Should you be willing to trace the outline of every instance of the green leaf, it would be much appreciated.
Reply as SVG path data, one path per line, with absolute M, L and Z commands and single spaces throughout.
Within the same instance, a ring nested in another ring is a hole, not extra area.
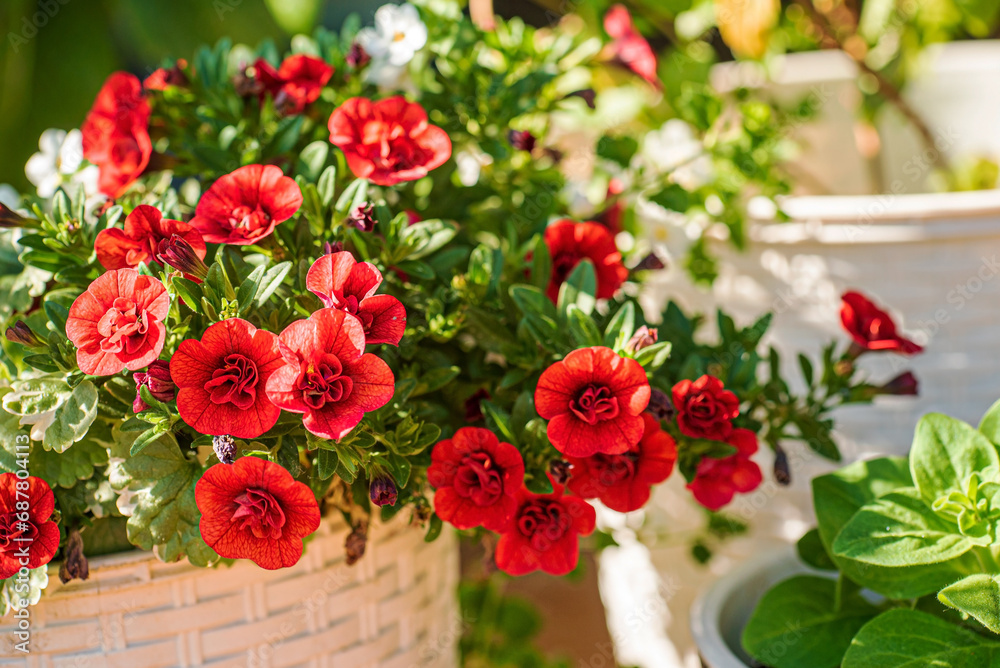
M 272 267 L 266 272 L 261 280 L 259 289 L 256 295 L 256 300 L 259 305 L 263 305 L 279 287 L 292 269 L 292 263 L 288 260 Z
M 289 152 L 295 145 L 298 141 L 305 118 L 302 114 L 284 118 L 280 121 L 276 130 L 270 141 L 263 147 L 261 155 L 266 158 L 283 154 Z
M 44 448 L 62 453 L 75 443 L 84 438 L 97 416 L 98 394 L 96 387 L 91 381 L 83 381 L 73 391 L 67 400 L 55 410 L 52 424 L 46 429 L 42 443 Z
M 456 366 L 434 368 L 424 371 L 417 380 L 417 383 L 410 396 L 415 397 L 435 391 L 445 386 L 460 374 L 460 368 Z
M 142 549 L 151 551 L 155 545 L 159 559 L 169 563 L 185 556 L 195 565 L 206 566 L 218 558 L 202 539 L 199 530 L 200 513 L 196 505 L 194 485 L 202 473 L 202 466 L 195 457 L 183 454 L 172 434 L 164 434 L 147 446 L 136 456 L 128 455 L 136 435 L 123 433 L 115 429 L 112 450 L 113 458 L 108 468 L 109 479 L 114 489 L 132 491 L 135 505 L 127 524 L 128 541 Z
M 174 290 L 191 310 L 197 310 L 197 306 L 201 303 L 204 294 L 200 285 L 189 279 L 178 276 L 174 276 L 171 280 Z
M 166 433 L 170 430 L 169 422 L 163 421 L 141 433 L 136 437 L 131 446 L 129 453 L 130 457 L 135 457 L 145 448 L 153 443 L 162 435 Z
M 662 341 L 642 349 L 635 355 L 635 360 L 648 371 L 654 371 L 663 365 L 670 356 L 672 345 L 670 341 Z
M 95 468 L 108 463 L 108 451 L 103 444 L 87 438 L 62 453 L 46 450 L 41 447 L 33 447 L 29 459 L 29 469 L 32 474 L 41 478 L 54 485 L 65 488 L 71 488 L 81 480 L 88 480 L 94 476 Z
M 972 549 L 974 543 L 958 532 L 958 526 L 935 513 L 915 488 L 904 488 L 885 495 L 874 502 L 864 506 L 847 522 L 834 541 L 832 551 L 835 555 L 878 566 L 900 567 L 941 563 L 956 559 Z
M 677 184 L 671 184 L 662 190 L 649 198 L 653 202 L 669 210 L 684 213 L 690 208 L 690 195 L 684 188 Z
M 577 347 L 583 347 L 600 346 L 603 342 L 601 334 L 590 315 L 586 314 L 575 304 L 570 304 L 567 310 L 567 317 L 570 334 Z
M 623 167 L 628 167 L 632 158 L 638 149 L 638 141 L 631 136 L 625 135 L 618 137 L 608 135 L 601 138 L 597 143 L 597 155 L 602 158 L 610 160 L 618 164 Z
M 559 337 L 558 311 L 551 301 L 540 289 L 529 285 L 515 284 L 510 287 L 510 296 L 523 314 L 526 322 L 536 329 L 540 336 L 540 341 L 543 345 L 550 344 Z
M 3 396 L 3 408 L 11 413 L 22 416 L 37 415 L 55 410 L 69 398 L 72 390 L 64 379 L 55 377 L 40 377 L 15 382 L 12 386 L 14 391 Z
M 557 307 L 561 313 L 567 313 L 569 306 L 574 305 L 587 315 L 591 314 L 596 304 L 597 281 L 593 263 L 588 258 L 579 262 L 560 287 L 557 303 Z
M 815 528 L 805 533 L 797 542 L 796 545 L 797 554 L 802 561 L 811 567 L 822 570 L 837 570 L 837 567 L 827 552 L 822 542 L 818 529 Z
M 313 182 L 318 179 L 327 159 L 330 145 L 328 141 L 314 141 L 306 146 L 299 154 L 299 159 L 296 166 L 296 172 L 305 176 L 308 181 Z
M 65 329 L 69 311 L 66 307 L 53 301 L 45 301 L 43 305 L 46 314 L 49 320 L 59 333 L 65 334 Z
M 551 256 L 543 235 L 536 235 L 532 244 L 531 271 L 532 284 L 541 289 L 546 289 L 552 277 L 552 263 Z
M 244 315 L 248 313 L 254 302 L 267 269 L 266 265 L 262 264 L 254 269 L 241 284 L 237 292 L 236 298 L 239 305 L 239 314 Z
M 38 603 L 49 581 L 47 566 L 41 566 L 30 571 L 26 582 L 13 577 L 0 581 L 0 615 L 5 617 L 15 608 L 21 608 L 21 601 L 26 600 L 30 607 Z
M 339 457 L 335 449 L 324 449 L 317 450 L 316 459 L 316 466 L 317 474 L 321 480 L 326 480 L 332 477 L 336 472 L 339 462 Z
M 424 539 L 427 542 L 433 542 L 439 537 L 443 528 L 443 523 L 439 516 L 435 513 L 431 517 L 428 523 L 428 529 Z
M 457 233 L 457 228 L 454 224 L 440 220 L 424 220 L 401 229 L 399 237 L 400 241 L 408 250 L 404 259 L 411 260 L 419 259 L 431 254 L 445 245 L 454 238 Z
M 481 403 L 482 410 L 487 422 L 487 426 L 499 436 L 501 440 L 512 444 L 517 445 L 518 440 L 515 436 L 511 427 L 511 416 L 495 404 L 487 400 L 483 400 Z
M 844 657 L 843 668 L 994 668 L 1000 660 L 1000 643 L 926 613 L 903 609 L 893 609 L 881 614 L 864 626 L 856 635 Z
M 604 345 L 611 348 L 617 352 L 621 351 L 635 332 L 635 306 L 633 301 L 627 301 L 617 310 L 605 329 Z
M 937 597 L 941 602 L 961 612 L 974 618 L 984 626 L 994 633 L 1000 634 L 1000 574 L 975 574 L 970 575 L 940 591 Z
M 973 473 L 980 473 L 983 479 L 996 481 L 1000 464 L 996 448 L 987 437 L 964 422 L 942 414 L 932 413 L 922 417 L 917 426 L 910 454 L 910 466 L 913 479 L 921 493 L 930 503 L 952 491 L 965 491 L 967 481 Z M 993 475 L 986 473 L 989 468 Z
M 776 668 L 835 668 L 839 665 L 855 634 L 878 613 L 877 609 L 857 594 L 847 597 L 838 608 L 836 604 L 836 580 L 814 576 L 796 576 L 780 583 L 769 590 L 759 602 L 743 632 L 742 641 L 744 648 L 761 663 Z
M 328 166 L 322 173 L 319 178 L 317 185 L 317 190 L 320 197 L 321 201 L 324 206 L 329 206 L 335 196 L 336 188 L 336 166 Z

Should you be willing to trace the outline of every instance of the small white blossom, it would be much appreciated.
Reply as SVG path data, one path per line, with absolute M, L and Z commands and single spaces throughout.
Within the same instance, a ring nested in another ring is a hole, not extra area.
M 702 143 L 695 135 L 691 125 L 679 119 L 670 119 L 658 130 L 649 133 L 644 137 L 640 161 L 661 172 L 672 172 L 671 180 L 688 190 L 694 190 L 711 181 L 715 177 L 710 156 L 705 153 Z
M 95 195 L 98 191 L 99 170 L 96 166 L 84 164 L 82 141 L 82 134 L 77 128 L 68 132 L 57 129 L 48 129 L 41 134 L 39 141 L 40 151 L 31 156 L 25 166 L 26 177 L 36 186 L 39 197 L 50 198 L 60 186 L 67 182 L 82 183 L 86 195 Z
M 421 21 L 418 11 L 413 5 L 406 3 L 401 5 L 388 4 L 381 7 L 375 13 L 375 26 L 362 29 L 357 36 L 357 42 L 371 58 L 366 75 L 369 80 L 379 85 L 390 85 L 401 77 L 403 67 L 409 63 L 417 52 L 426 45 L 428 35 L 426 25 Z
M 482 168 L 488 165 L 492 164 L 493 160 L 491 156 L 474 148 L 465 148 L 455 154 L 456 169 L 459 181 L 463 186 L 470 187 L 476 185 L 480 178 Z

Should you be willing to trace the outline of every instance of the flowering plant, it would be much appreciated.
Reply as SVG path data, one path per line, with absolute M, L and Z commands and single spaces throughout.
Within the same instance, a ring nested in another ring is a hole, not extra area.
M 100 178 L 62 178 L 53 190 L 3 205 L 5 293 L 0 467 L 29 481 L 33 515 L 20 526 L 13 505 L 0 506 L 0 554 L 7 555 L 22 534 L 34 541 L 26 573 L 62 553 L 64 578 L 86 577 L 88 556 L 133 546 L 200 565 L 242 557 L 270 570 L 295 564 L 325 510 L 341 511 L 350 524 L 349 561 L 360 558 L 372 512 L 387 520 L 403 510 L 434 539 L 445 521 L 460 529 L 497 532 L 496 562 L 503 571 L 567 573 L 577 564 L 578 537 L 595 529 L 594 498 L 623 513 L 643 506 L 654 486 L 678 468 L 698 501 L 714 511 L 760 483 L 763 474 L 752 459 L 760 440 L 779 450 L 783 442 L 799 438 L 825 457 L 837 458 L 828 411 L 890 390 L 860 380 L 852 359 L 892 336 L 885 317 L 852 305 L 852 348 L 839 359 L 827 349 L 820 375 L 801 357 L 808 395 L 796 396 L 782 379 L 777 352 L 759 350 L 770 316 L 742 329 L 720 312 L 715 344 L 695 336 L 703 321 L 672 304 L 648 321 L 636 298 L 645 277 L 663 263 L 636 239 L 633 207 L 650 183 L 608 190 L 605 168 L 577 178 L 556 142 L 568 115 L 588 119 L 589 104 L 631 87 L 656 100 L 650 49 L 618 7 L 601 36 L 577 26 L 535 31 L 514 20 L 483 33 L 448 3 L 381 8 L 374 28 L 296 38 L 292 55 L 220 44 L 139 79 L 124 72 L 108 77 L 82 127 L 80 166 Z M 597 154 L 628 161 L 645 129 L 627 125 L 594 139 Z M 660 172 L 657 199 L 667 205 L 737 193 L 683 185 Z M 597 183 L 602 197 L 584 222 L 571 217 L 575 194 Z M 43 570 L 30 572 L 35 588 L 44 584 Z
M 743 633 L 743 644 L 754 658 L 774 668 L 941 665 L 990 666 L 1000 651 L 1000 610 L 996 598 L 1000 568 L 997 563 L 1000 476 L 1000 401 L 985 414 L 978 429 L 942 414 L 926 414 L 917 425 L 909 457 L 889 457 L 859 462 L 813 480 L 813 493 L 818 525 L 798 542 L 798 554 L 807 565 L 837 574 L 838 578 L 816 575 L 800 575 L 778 583 L 764 595 Z

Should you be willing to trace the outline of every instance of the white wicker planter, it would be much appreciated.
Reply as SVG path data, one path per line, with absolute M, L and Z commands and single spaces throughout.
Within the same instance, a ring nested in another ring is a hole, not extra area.
M 342 521 L 326 521 L 307 546 L 302 560 L 292 568 L 268 572 L 247 561 L 211 569 L 196 568 L 185 562 L 164 565 L 148 553 L 134 552 L 92 559 L 90 579 L 61 586 L 53 568 L 48 591 L 31 611 L 31 652 L 27 657 L 15 651 L 10 617 L 0 621 L 0 666 L 152 668 L 174 666 L 280 666 L 394 668 L 457 665 L 456 646 L 463 624 L 455 602 L 459 560 L 454 535 L 446 530 L 436 542 L 424 543 L 423 532 L 396 521 L 372 526 L 365 556 L 354 566 L 345 565 L 343 543 L 348 531 Z

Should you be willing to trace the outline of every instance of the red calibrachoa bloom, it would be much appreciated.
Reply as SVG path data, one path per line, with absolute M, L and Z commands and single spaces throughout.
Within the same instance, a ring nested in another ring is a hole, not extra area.
M 479 526 L 498 532 L 503 531 L 517 508 L 517 495 L 523 483 L 524 467 L 522 456 L 515 446 L 502 442 L 488 429 L 473 427 L 463 427 L 456 431 L 453 437 L 439 442 L 432 451 L 432 462 L 427 472 L 428 482 L 435 488 L 434 507 L 439 517 L 459 529 L 469 529 Z
M 635 360 L 621 357 L 605 346 L 577 349 L 544 371 L 538 381 L 535 393 L 536 410 L 541 417 L 549 421 L 547 429 L 548 438 L 558 451 L 570 457 L 586 457 L 596 453 L 623 454 L 640 441 L 644 430 L 642 414 L 649 402 L 650 388 L 645 372 Z
M 254 64 L 258 78 L 266 91 L 272 95 L 276 108 L 286 115 L 301 114 L 305 107 L 318 99 L 324 86 L 328 83 L 334 72 L 333 68 L 320 58 L 303 54 L 297 54 L 285 58 L 277 71 L 265 59 L 258 59 Z
M 629 512 L 641 508 L 649 499 L 651 485 L 663 482 L 670 476 L 677 458 L 676 444 L 671 436 L 661 429 L 659 421 L 648 413 L 643 413 L 644 431 L 640 442 L 623 454 L 615 455 L 596 454 L 586 458 L 569 458 L 572 468 L 568 487 L 574 493 L 585 498 L 599 498 L 607 507 L 620 512 Z
M 921 352 L 923 347 L 897 333 L 896 326 L 890 315 L 878 307 L 864 295 L 855 291 L 848 291 L 842 295 L 841 321 L 844 328 L 851 336 L 857 345 L 866 350 L 896 352 L 909 355 Z
M 181 221 L 163 218 L 162 214 L 157 208 L 147 205 L 138 205 L 126 218 L 123 229 L 113 228 L 103 230 L 97 235 L 95 245 L 98 261 L 107 269 L 133 268 L 144 262 L 148 265 L 156 260 L 158 244 L 176 235 L 182 238 L 193 248 L 200 258 L 205 259 L 206 247 L 200 233 L 190 225 Z
M 200 341 L 189 339 L 182 342 L 170 360 L 170 375 L 178 388 L 177 406 L 182 419 L 199 433 L 213 435 L 228 435 L 238 438 L 254 438 L 268 431 L 276 423 L 281 410 L 269 400 L 264 390 L 267 381 L 284 363 L 277 345 L 277 335 L 258 329 L 248 322 L 238 318 L 231 318 L 214 324 L 207 328 Z
M 200 232 L 206 242 L 239 245 L 254 244 L 271 234 L 277 224 L 291 218 L 302 205 L 302 193 L 295 181 L 284 175 L 278 166 L 256 164 L 243 166 L 215 181 L 208 191 L 202 195 L 190 224 Z
M 616 61 L 659 89 L 660 85 L 657 75 L 657 59 L 652 49 L 646 40 L 635 28 L 630 14 L 627 8 L 619 3 L 610 8 L 604 18 L 604 29 L 613 40 L 611 47 Z
M 161 91 L 174 86 L 186 86 L 190 82 L 184 72 L 188 65 L 186 59 L 178 59 L 172 67 L 168 68 L 158 68 L 143 81 L 143 87 L 148 91 L 152 90 Z
M 592 534 L 596 523 L 596 514 L 594 508 L 582 498 L 563 495 L 563 486 L 552 481 L 554 490 L 551 494 L 537 495 L 522 487 L 518 497 L 517 508 L 506 529 L 501 535 L 496 546 L 495 560 L 498 568 L 511 575 L 523 575 L 536 570 L 542 570 L 553 575 L 565 575 L 576 568 L 579 554 L 579 536 Z
M 306 280 L 307 289 L 317 295 L 326 307 L 339 309 L 355 316 L 363 323 L 367 344 L 386 343 L 397 346 L 405 331 L 406 313 L 403 304 L 391 295 L 374 295 L 384 278 L 371 262 L 356 262 L 351 252 L 338 252 L 321 256 L 309 269 Z
M 269 399 L 280 408 L 291 412 L 304 414 L 303 422 L 307 430 L 323 438 L 339 439 L 356 426 L 366 413 L 380 408 L 391 399 L 394 391 L 394 376 L 386 363 L 375 355 L 364 353 L 365 341 L 363 326 L 357 318 L 340 310 L 326 308 L 315 312 L 309 319 L 293 322 L 279 336 L 279 347 L 285 363 L 267 382 L 266 391 Z
M 252 560 L 260 567 L 270 570 L 293 566 L 301 558 L 303 551 L 303 538 L 314 532 L 320 525 L 320 512 L 315 496 L 308 486 L 294 479 L 282 465 L 247 455 L 230 464 L 217 464 L 209 468 L 195 484 L 196 503 L 202 514 L 199 527 L 202 538 L 220 557 Z
M 99 376 L 116 374 L 123 369 L 136 370 L 144 368 L 159 356 L 165 341 L 165 328 L 163 321 L 169 310 L 169 297 L 163 284 L 157 279 L 139 274 L 136 270 L 126 268 L 108 271 L 96 279 L 72 304 L 66 324 L 66 334 L 77 348 L 77 361 L 82 373 Z
M 29 476 L 22 481 L 12 472 L 0 474 L 0 580 L 13 577 L 23 565 L 30 570 L 50 563 L 59 546 L 60 534 L 57 524 L 51 520 L 55 505 L 54 496 L 48 484 L 41 478 Z M 26 563 L 22 564 L 24 549 L 27 554 Z
M 737 448 L 737 452 L 730 456 L 719 459 L 705 457 L 698 464 L 694 479 L 687 486 L 697 501 L 710 510 L 718 510 L 730 502 L 736 493 L 747 493 L 757 488 L 763 480 L 761 471 L 757 464 L 751 460 L 751 456 L 757 452 L 758 446 L 756 435 L 752 431 L 745 429 L 735 429 L 725 441 Z
M 112 198 L 119 197 L 146 168 L 152 153 L 152 146 L 148 132 L 148 124 L 151 108 L 143 96 L 142 85 L 138 78 L 128 73 L 118 72 L 107 78 L 81 128 L 84 157 L 99 167 L 99 185 L 101 192 Z
M 739 414 L 739 400 L 733 392 L 724 389 L 722 381 L 710 375 L 704 375 L 695 381 L 683 380 L 674 385 L 672 389 L 673 403 L 677 411 L 677 423 L 681 432 L 690 437 L 723 441 L 733 432 L 732 420 Z
M 357 178 L 366 178 L 378 185 L 389 186 L 422 178 L 430 171 L 444 164 L 450 158 L 452 147 L 448 134 L 439 127 L 429 124 L 426 113 L 420 104 L 408 102 L 401 95 L 375 102 L 361 97 L 350 98 L 335 110 L 329 119 L 330 141 L 344 152 L 349 167 Z
M 560 287 L 581 260 L 590 259 L 594 265 L 597 281 L 597 297 L 603 299 L 611 298 L 628 276 L 628 271 L 622 263 L 622 257 L 616 246 L 614 237 L 604 225 L 592 222 L 578 223 L 565 219 L 557 221 L 546 228 L 544 238 L 552 260 L 552 275 L 546 293 L 553 302 L 557 301 Z

